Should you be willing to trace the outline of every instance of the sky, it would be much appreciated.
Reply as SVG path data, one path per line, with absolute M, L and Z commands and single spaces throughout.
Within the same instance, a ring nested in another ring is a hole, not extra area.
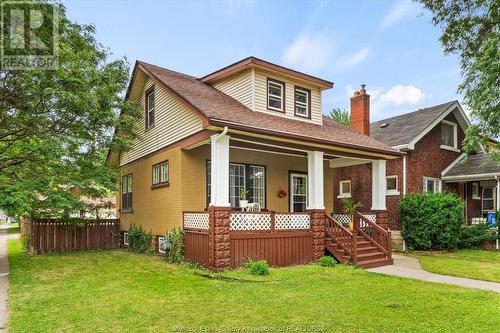
M 348 109 L 350 95 L 364 83 L 371 96 L 371 120 L 375 121 L 422 108 L 462 98 L 456 91 L 461 79 L 458 57 L 444 55 L 439 40 L 441 29 L 432 24 L 430 14 L 419 5 L 407 0 L 349 0 L 287 1 L 227 0 L 209 1 L 143 0 L 139 1 L 115 0 L 65 0 L 68 18 L 82 24 L 94 24 L 99 42 L 108 47 L 116 58 L 126 57 L 131 64 L 139 60 L 195 76 L 200 77 L 249 56 L 253 56 L 334 82 L 334 87 L 323 92 L 323 112 L 339 107 Z

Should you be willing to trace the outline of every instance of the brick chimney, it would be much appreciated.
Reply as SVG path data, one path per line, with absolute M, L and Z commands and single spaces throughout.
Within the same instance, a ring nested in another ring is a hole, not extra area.
M 367 94 L 365 88 L 366 84 L 362 84 L 360 90 L 355 92 L 351 99 L 351 107 L 350 116 L 351 128 L 360 133 L 369 136 L 370 134 L 370 95 Z

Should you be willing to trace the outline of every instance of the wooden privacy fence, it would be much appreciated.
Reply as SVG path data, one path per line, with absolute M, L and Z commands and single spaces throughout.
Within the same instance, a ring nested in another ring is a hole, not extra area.
M 310 228 L 310 213 L 243 212 L 231 212 L 229 230 L 229 245 L 226 250 L 229 254 L 231 267 L 241 266 L 247 259 L 258 260 L 264 259 L 272 266 L 280 267 L 307 263 L 313 261 L 313 237 Z M 183 221 L 185 234 L 184 239 L 184 254 L 187 261 L 205 266 L 209 266 L 209 242 L 211 229 L 210 222 L 210 212 L 184 212 Z
M 106 220 L 87 220 L 80 225 L 70 222 L 62 221 L 55 219 L 35 219 L 30 221 L 30 236 L 29 249 L 32 254 L 36 254 L 50 252 L 63 252 L 83 250 L 114 249 L 119 247 L 120 233 L 119 235 L 120 222 L 118 219 Z

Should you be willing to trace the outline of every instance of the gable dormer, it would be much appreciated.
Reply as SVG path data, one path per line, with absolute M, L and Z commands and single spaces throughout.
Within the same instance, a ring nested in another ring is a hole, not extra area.
M 322 125 L 322 113 L 321 96 L 322 90 L 331 88 L 333 83 L 252 57 L 250 57 L 210 74 L 200 79 L 203 83 L 207 83 L 237 100 L 255 112 L 261 112 L 287 118 L 318 124 Z

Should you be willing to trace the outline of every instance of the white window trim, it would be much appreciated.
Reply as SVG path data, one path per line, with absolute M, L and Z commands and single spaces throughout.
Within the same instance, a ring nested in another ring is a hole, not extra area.
M 124 245 L 128 246 L 129 245 L 128 238 L 128 232 L 124 232 L 123 241 Z
M 386 176 L 386 185 L 387 183 L 387 179 L 391 178 L 395 178 L 396 180 L 396 189 L 394 190 L 387 190 L 386 188 L 386 196 L 399 195 L 400 195 L 400 193 L 398 189 L 398 176 L 396 175 Z
M 309 91 L 299 87 L 295 87 L 294 90 L 294 109 L 296 105 L 297 106 L 304 107 L 306 110 L 306 114 L 301 114 L 294 110 L 294 115 L 305 118 L 309 118 L 310 114 L 309 105 L 310 93 Z M 295 92 L 299 91 L 306 94 L 306 101 L 305 103 L 296 101 L 296 97 Z
M 339 182 L 339 196 L 338 194 L 337 198 L 351 198 L 352 188 L 351 180 L 344 180 Z M 345 183 L 349 183 L 349 187 L 350 191 L 344 193 L 342 190 L 342 184 L 344 184 Z
M 162 239 L 164 242 L 165 238 L 164 236 L 159 236 L 158 239 L 158 252 L 164 254 L 167 252 L 161 248 Z
M 267 108 L 271 110 L 275 110 L 277 111 L 284 112 L 285 89 L 285 85 L 282 83 L 275 80 L 271 78 L 268 78 L 267 83 Z M 269 90 L 270 90 L 268 85 L 273 84 L 281 86 L 281 96 L 279 97 L 275 95 L 270 94 Z M 276 99 L 280 98 L 281 100 L 281 108 L 278 108 L 270 106 L 269 102 L 270 98 L 270 96 L 272 96 L 272 98 Z
M 458 129 L 457 131 L 458 126 L 457 123 L 451 122 L 446 120 L 442 120 L 441 123 L 449 125 L 453 127 L 454 145 L 452 146 L 445 145 L 441 144 L 440 147 L 441 149 L 450 150 L 456 152 L 460 152 L 460 150 L 458 148 L 458 139 L 457 134 L 458 136 Z
M 442 191 L 442 184 L 440 179 L 439 178 L 427 177 L 423 177 L 423 181 L 424 185 L 423 190 L 424 193 L 441 193 Z M 437 191 L 433 192 L 428 192 L 426 188 L 426 185 L 428 180 L 431 180 L 436 182 L 437 184 Z
M 481 200 L 481 196 L 479 194 L 479 183 L 475 182 L 473 182 L 472 185 L 472 199 L 475 200 Z M 474 190 L 475 186 L 477 190 L 477 191 Z

